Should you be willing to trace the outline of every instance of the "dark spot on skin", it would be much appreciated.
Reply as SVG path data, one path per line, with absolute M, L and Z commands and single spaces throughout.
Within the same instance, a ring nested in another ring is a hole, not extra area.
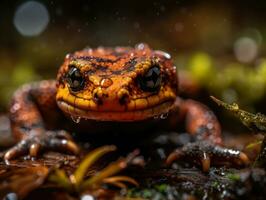
M 89 61 L 91 61 L 90 65 L 92 66 L 92 69 L 89 70 L 85 72 L 86 75 L 90 75 L 95 73 L 96 71 L 109 72 L 111 73 L 109 74 L 119 75 L 126 71 L 128 72 L 133 71 L 135 70 L 135 66 L 137 63 L 136 58 L 132 58 L 127 62 L 124 65 L 123 69 L 115 70 L 113 70 L 107 65 L 111 63 L 112 64 L 118 61 L 124 57 L 120 57 L 114 60 L 104 58 L 89 56 L 80 56 L 82 57 L 77 57 L 74 59 L 79 59 Z M 105 74 L 101 76 L 104 78 L 106 78 Z M 102 64 L 99 64 L 100 63 Z
M 99 97 L 97 93 L 95 93 L 93 97 L 93 101 L 98 105 L 102 105 L 103 103 L 102 99 Z
M 129 71 L 134 71 L 135 69 L 135 65 L 137 64 L 137 60 L 136 62 L 135 58 L 131 59 L 130 61 L 126 62 L 123 69 L 119 70 L 110 70 L 112 74 L 119 75 L 123 73 L 124 71 L 131 72 Z
M 128 101 L 129 99 L 128 98 L 129 96 L 125 94 L 125 95 L 122 96 L 119 100 L 120 105 L 125 105 Z
M 115 75 L 119 75 L 123 73 L 122 72 L 125 70 L 114 70 L 116 71 L 111 71 L 111 73 Z
M 102 65 L 96 64 L 93 66 L 97 69 L 95 70 L 104 71 L 105 71 L 109 68 L 105 65 Z
M 135 61 L 136 58 L 134 58 L 132 59 L 125 64 L 125 68 L 128 72 L 133 71 L 135 70 L 135 66 L 137 63 L 136 59 Z
M 129 102 L 129 93 L 128 92 L 124 93 L 121 97 L 120 95 L 119 100 L 120 105 L 124 105 Z M 125 89 L 128 91 L 126 88 Z
M 98 76 L 101 77 L 103 79 L 105 79 L 110 78 L 110 74 L 102 74 Z
M 64 85 L 65 80 L 66 82 L 66 76 L 60 76 L 58 80 L 57 87 L 59 87 L 59 85 L 65 86 Z
M 97 57 L 91 56 L 82 56 L 74 58 L 77 59 L 88 61 L 104 62 L 105 63 L 114 63 L 121 59 L 122 58 L 118 58 L 114 60 L 106 58 Z
M 84 72 L 85 75 L 90 75 L 95 74 L 96 70 L 95 69 L 91 69 Z

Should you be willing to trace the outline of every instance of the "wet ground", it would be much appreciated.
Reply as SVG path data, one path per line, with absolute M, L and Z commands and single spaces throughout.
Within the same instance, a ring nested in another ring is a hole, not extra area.
M 37 160 L 33 160 L 28 157 L 21 158 L 11 161 L 8 166 L 2 161 L 0 161 L 0 198 L 14 200 L 19 198 L 30 199 L 82 199 L 86 200 L 92 198 L 92 194 L 100 199 L 170 199 L 264 199 L 266 192 L 266 171 L 261 168 L 254 168 L 251 166 L 239 169 L 222 166 L 211 167 L 209 173 L 203 173 L 199 166 L 180 161 L 175 163 L 170 167 L 165 166 L 164 161 L 169 152 L 178 146 L 181 146 L 191 140 L 190 136 L 185 133 L 182 134 L 174 132 L 162 132 L 157 134 L 152 140 L 143 140 L 138 147 L 140 151 L 139 155 L 130 162 L 127 167 L 117 174 L 124 175 L 134 178 L 140 185 L 137 187 L 131 184 L 127 184 L 128 187 L 111 186 L 105 183 L 87 191 L 80 192 L 74 192 L 50 182 L 48 177 L 53 173 L 54 169 L 59 168 L 66 172 L 67 175 L 73 174 L 86 153 L 91 151 L 92 147 L 87 143 L 82 145 L 82 152 L 80 156 L 67 155 L 59 153 L 48 152 L 41 156 Z M 101 171 L 104 167 L 113 162 L 122 156 L 125 156 L 131 152 L 123 148 L 125 144 L 118 146 L 118 150 L 116 152 L 106 155 L 88 170 L 87 176 L 96 171 Z M 254 140 L 254 136 L 247 135 L 234 136 L 230 135 L 225 137 L 225 142 L 227 146 L 242 149 L 249 143 Z M 3 150 L 13 142 L 10 139 L 10 133 L 8 120 L 5 115 L 0 116 L 1 138 L 1 144 Z M 258 148 L 247 152 L 249 156 L 253 160 L 258 152 Z

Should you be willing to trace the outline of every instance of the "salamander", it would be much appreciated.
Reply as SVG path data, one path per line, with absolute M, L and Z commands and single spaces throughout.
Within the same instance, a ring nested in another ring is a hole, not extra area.
M 95 124 L 107 125 L 104 132 L 115 123 L 119 129 L 135 131 L 148 130 L 160 121 L 165 121 L 168 129 L 176 129 L 176 124 L 184 124 L 186 131 L 196 137 L 196 141 L 187 144 L 173 151 L 165 161 L 169 164 L 176 160 L 185 157 L 196 159 L 202 164 L 203 171 L 208 171 L 211 159 L 213 162 L 217 158 L 235 163 L 248 164 L 248 158 L 243 152 L 222 147 L 221 130 L 220 124 L 212 111 L 204 105 L 191 99 L 183 99 L 178 96 L 178 81 L 177 70 L 169 54 L 159 50 L 153 50 L 148 45 L 140 43 L 134 47 L 108 47 L 88 48 L 66 55 L 65 59 L 58 72 L 56 80 L 45 80 L 24 85 L 15 92 L 10 107 L 10 118 L 13 135 L 17 139 L 18 143 L 7 151 L 3 157 L 7 161 L 18 156 L 28 154 L 33 157 L 37 156 L 40 150 L 60 150 L 77 153 L 79 149 L 66 127 L 72 127 L 77 131 L 81 130 L 81 122 L 89 127 L 86 132 L 96 132 Z M 72 118 L 74 122 L 66 119 Z

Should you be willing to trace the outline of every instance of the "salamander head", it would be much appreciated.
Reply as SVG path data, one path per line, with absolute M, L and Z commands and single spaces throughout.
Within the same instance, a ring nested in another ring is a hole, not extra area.
M 56 98 L 59 108 L 71 116 L 103 121 L 135 121 L 148 119 L 168 112 L 171 108 L 175 100 L 177 93 L 177 78 L 176 69 L 167 53 L 150 49 L 147 45 L 139 44 L 135 48 L 125 47 L 108 48 L 100 47 L 96 49 L 86 49 L 67 55 L 58 73 L 57 82 L 58 89 Z

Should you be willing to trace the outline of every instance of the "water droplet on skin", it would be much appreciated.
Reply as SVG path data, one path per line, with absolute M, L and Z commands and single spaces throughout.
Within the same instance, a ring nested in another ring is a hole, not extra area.
M 17 200 L 18 198 L 16 194 L 17 193 L 8 193 L 5 197 L 4 199 L 9 200 Z
M 155 50 L 155 54 L 156 53 L 166 58 L 167 59 L 171 59 L 171 55 L 166 52 L 159 50 Z
M 103 78 L 100 82 L 101 87 L 107 88 L 113 84 L 113 83 L 112 79 L 108 78 Z
M 67 59 L 69 59 L 71 56 L 71 54 L 69 53 L 64 57 Z
M 84 200 L 95 200 L 95 199 L 92 195 L 86 194 L 84 195 L 79 199 Z
M 75 123 L 79 123 L 81 119 L 81 117 L 71 116 L 71 118 Z
M 141 43 L 137 45 L 137 49 L 139 50 L 143 50 L 145 48 L 145 44 Z
M 168 117 L 168 113 L 164 113 L 160 115 L 160 119 L 166 119 Z

